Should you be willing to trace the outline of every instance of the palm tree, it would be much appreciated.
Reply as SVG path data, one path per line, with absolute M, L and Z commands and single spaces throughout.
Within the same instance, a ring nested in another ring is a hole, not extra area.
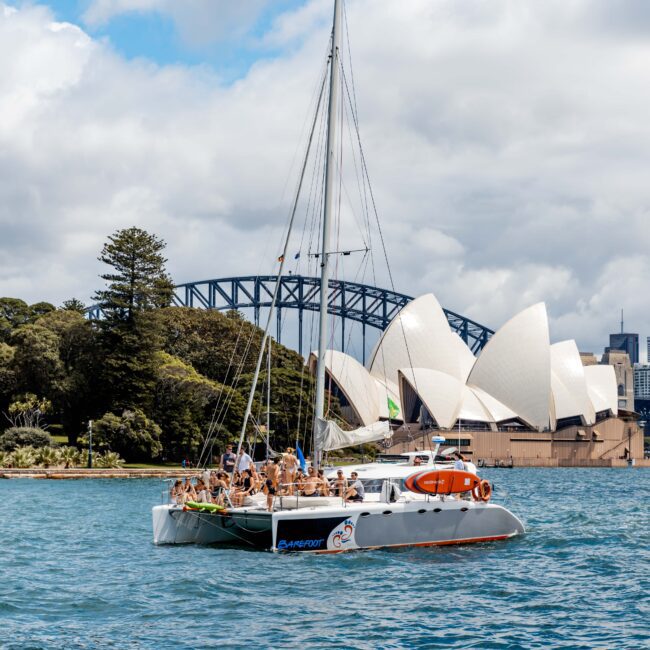
M 108 451 L 98 458 L 96 462 L 98 467 L 103 468 L 120 468 L 125 462 L 120 458 L 119 454 L 115 452 Z
M 36 455 L 36 462 L 41 465 L 45 468 L 48 468 L 53 465 L 56 465 L 59 460 L 59 454 L 58 450 L 52 447 L 44 447 L 39 449 Z
M 79 463 L 79 458 L 80 456 L 78 450 L 73 447 L 67 446 L 63 446 L 59 451 L 59 461 L 64 463 L 64 468 L 66 469 L 77 466 Z
M 11 455 L 11 466 L 17 468 L 29 468 L 35 465 L 35 456 L 33 448 L 29 447 L 21 447 L 13 451 Z

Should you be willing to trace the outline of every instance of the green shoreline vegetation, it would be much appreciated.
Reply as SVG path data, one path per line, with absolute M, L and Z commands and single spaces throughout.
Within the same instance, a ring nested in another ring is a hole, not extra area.
M 109 237 L 98 258 L 105 264 L 104 285 L 94 296 L 104 315 L 100 321 L 85 318 L 85 305 L 73 297 L 58 308 L 45 302 L 30 305 L 17 298 L 0 298 L 0 467 L 29 462 L 61 464 L 84 464 L 88 421 L 93 421 L 93 457 L 105 463 L 129 467 L 177 467 L 185 457 L 196 464 L 207 432 L 214 431 L 214 453 L 220 453 L 226 443 L 237 438 L 263 332 L 234 311 L 228 313 L 170 306 L 173 284 L 165 268 L 164 241 L 136 227 L 118 231 Z M 297 429 L 307 431 L 312 417 L 313 382 L 300 354 L 273 342 L 270 403 L 276 424 L 271 444 L 278 449 L 295 439 Z M 262 388 L 267 379 L 263 371 L 253 413 L 257 417 L 264 412 Z M 251 439 L 256 435 L 252 423 L 246 435 Z M 333 411 L 339 407 L 333 399 Z

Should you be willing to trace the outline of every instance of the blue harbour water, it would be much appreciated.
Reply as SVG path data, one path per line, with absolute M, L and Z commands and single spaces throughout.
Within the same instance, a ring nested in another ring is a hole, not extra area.
M 482 472 L 497 484 L 496 497 L 525 521 L 528 533 L 512 541 L 455 547 L 363 552 L 334 556 L 287 555 L 205 547 L 155 547 L 152 543 L 150 507 L 161 499 L 160 480 L 8 481 L 0 482 L 0 647 L 10 649 L 275 647 L 280 648 L 626 648 L 650 648 L 650 471 L 641 469 L 501 469 Z

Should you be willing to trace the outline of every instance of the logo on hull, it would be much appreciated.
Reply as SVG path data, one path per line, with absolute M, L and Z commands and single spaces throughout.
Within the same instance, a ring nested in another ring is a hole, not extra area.
M 345 550 L 355 548 L 357 548 L 355 538 L 356 522 L 351 518 L 347 518 L 339 525 L 334 528 L 330 534 L 327 541 L 327 546 L 328 550 Z

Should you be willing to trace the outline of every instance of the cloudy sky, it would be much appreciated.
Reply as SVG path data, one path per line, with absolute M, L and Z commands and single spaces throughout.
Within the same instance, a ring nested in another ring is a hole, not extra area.
M 609 332 L 618 330 L 621 307 L 626 309 L 626 329 L 650 335 L 650 180 L 650 2 L 642 0 L 347 0 L 347 16 L 363 141 L 397 290 L 413 296 L 431 290 L 443 305 L 496 329 L 517 311 L 539 300 L 548 303 L 552 339 L 576 338 L 581 349 L 601 352 Z M 168 242 L 169 269 L 176 282 L 272 271 L 295 180 L 297 158 L 323 62 L 331 19 L 331 0 L 54 0 L 39 2 L 0 1 L 0 294 L 59 303 L 72 295 L 88 302 L 99 283 L 97 255 L 108 233 L 134 224 L 157 233 Z M 386 271 L 378 271 L 377 283 L 387 285 Z

